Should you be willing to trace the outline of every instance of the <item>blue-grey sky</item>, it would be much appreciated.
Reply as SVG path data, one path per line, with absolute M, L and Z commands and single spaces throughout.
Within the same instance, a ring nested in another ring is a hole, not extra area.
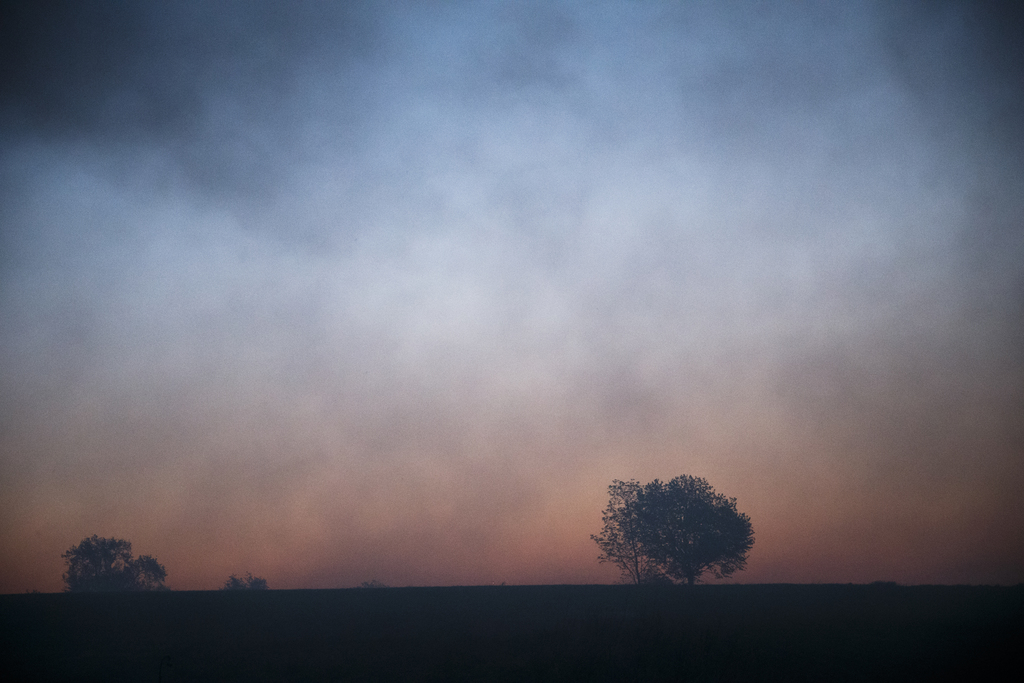
M 0 592 L 60 589 L 61 552 L 91 534 L 125 538 L 166 565 L 171 588 L 212 588 L 248 570 L 279 588 L 349 586 L 372 578 L 396 585 L 607 582 L 617 577 L 593 544 L 611 480 L 702 476 L 752 518 L 757 541 L 739 581 L 1024 582 L 1024 225 L 1024 58 L 1018 18 L 1008 4 L 955 2 L 59 2 L 4 9 L 0 119 Z

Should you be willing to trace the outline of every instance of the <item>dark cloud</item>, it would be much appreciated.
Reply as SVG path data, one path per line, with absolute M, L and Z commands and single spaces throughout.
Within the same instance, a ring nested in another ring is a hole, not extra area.
M 328 4 L 309 2 L 148 3 L 108 1 L 92 3 L 62 2 L 20 3 L 10 9 L 5 25 L 2 111 L 9 134 L 84 141 L 124 155 L 144 154 L 149 146 L 170 158 L 188 182 L 213 191 L 256 193 L 269 191 L 282 177 L 281 167 L 297 145 L 298 128 L 310 103 L 303 97 L 311 73 L 327 87 L 339 90 L 337 101 L 359 98 L 360 93 L 346 87 L 350 65 L 379 53 L 381 39 L 374 13 L 365 3 Z M 358 101 L 331 113 L 359 121 Z

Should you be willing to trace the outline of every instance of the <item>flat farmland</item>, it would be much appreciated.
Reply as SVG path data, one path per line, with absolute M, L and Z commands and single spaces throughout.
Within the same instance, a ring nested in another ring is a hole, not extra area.
M 1000 678 L 1024 664 L 1024 586 L 768 585 L 679 586 L 508 586 L 265 591 L 1 595 L 0 600 L 0 679 L 16 681 L 889 681 Z

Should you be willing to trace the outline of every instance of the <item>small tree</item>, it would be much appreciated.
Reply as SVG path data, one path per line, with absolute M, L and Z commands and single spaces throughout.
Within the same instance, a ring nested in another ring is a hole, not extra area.
M 597 543 L 602 552 L 599 558 L 600 563 L 609 562 L 619 565 L 624 580 L 637 584 L 656 582 L 664 578 L 658 566 L 646 551 L 642 543 L 642 532 L 637 497 L 643 486 L 635 480 L 625 482 L 615 479 L 609 487 L 609 503 L 603 515 L 604 529 L 600 535 L 592 535 L 591 539 Z
M 148 554 L 134 559 L 130 541 L 111 538 L 102 538 L 94 535 L 60 555 L 68 567 L 63 576 L 66 592 L 131 591 L 144 590 L 165 590 L 163 583 L 167 570 Z
M 716 493 L 704 479 L 683 475 L 666 483 L 656 480 L 642 486 L 635 482 L 614 481 L 610 488 L 611 500 L 604 516 L 605 526 L 601 536 L 592 536 L 603 552 L 599 560 L 616 562 L 623 571 L 623 575 L 637 583 L 668 579 L 694 584 L 709 570 L 718 578 L 724 578 L 746 567 L 746 555 L 754 543 L 749 516 L 736 511 L 736 500 Z
M 268 582 L 263 578 L 253 576 L 251 573 L 247 572 L 245 577 L 239 578 L 232 574 L 226 582 L 221 590 L 268 590 Z

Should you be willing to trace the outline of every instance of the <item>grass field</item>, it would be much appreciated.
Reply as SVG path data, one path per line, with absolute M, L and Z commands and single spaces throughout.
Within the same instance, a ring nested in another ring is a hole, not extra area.
M 534 586 L 100 594 L 0 595 L 0 679 L 14 681 L 810 681 L 1003 680 L 1006 667 L 1020 671 L 1024 646 L 1024 587 L 849 585 L 716 585 L 708 586 Z

